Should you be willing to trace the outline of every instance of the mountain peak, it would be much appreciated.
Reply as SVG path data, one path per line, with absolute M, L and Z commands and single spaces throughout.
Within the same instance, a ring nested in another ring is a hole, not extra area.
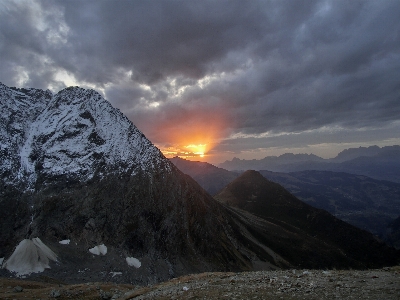
M 8 169 L 8 176 L 21 183 L 20 178 L 26 178 L 26 183 L 29 188 L 33 187 L 38 179 L 45 182 L 56 176 L 61 180 L 86 181 L 105 172 L 115 171 L 134 172 L 156 168 L 160 167 L 170 169 L 169 163 L 161 153 L 119 110 L 115 108 L 96 91 L 75 87 L 69 87 L 53 95 L 40 90 L 30 89 L 20 89 L 4 88 L 3 97 L 7 99 L 2 102 L 5 121 L 12 115 L 21 114 L 20 118 L 12 118 L 15 129 L 19 128 L 20 138 L 17 145 L 7 145 L 7 153 L 14 157 L 12 162 L 8 163 L 3 166 L 4 170 Z M 10 126 L 4 123 L 1 128 L 11 135 Z M 10 174 L 9 163 L 16 165 Z
M 257 214 L 260 212 L 255 210 L 255 207 L 274 205 L 287 205 L 302 206 L 303 203 L 278 184 L 270 181 L 263 176 L 258 171 L 252 170 L 247 170 L 235 179 L 222 190 L 216 197 L 216 199 L 224 203 L 235 206 L 239 208 L 252 211 L 253 213 Z
M 248 170 L 244 172 L 236 179 L 238 180 L 243 179 L 247 179 L 264 180 L 269 181 L 261 175 L 260 172 L 259 172 L 255 170 Z

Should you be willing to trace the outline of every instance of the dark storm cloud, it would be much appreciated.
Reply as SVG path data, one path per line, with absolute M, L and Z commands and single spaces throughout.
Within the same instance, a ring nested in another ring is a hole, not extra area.
M 76 64 L 65 62 L 65 66 L 74 71 L 78 71 L 82 78 L 91 81 L 101 80 L 101 76 L 108 80 L 107 69 L 120 67 L 133 70 L 132 79 L 136 81 L 147 83 L 153 83 L 161 80 L 168 76 L 183 75 L 196 78 L 200 78 L 206 74 L 209 64 L 222 58 L 229 52 L 238 48 L 242 48 L 263 36 L 265 24 L 265 18 L 260 3 L 254 2 L 230 1 L 88 1 L 81 2 L 72 1 L 59 1 L 65 8 L 65 20 L 72 30 L 70 41 L 75 45 L 73 51 L 78 60 Z M 80 59 L 85 60 L 88 56 L 90 65 L 97 60 L 102 61 L 101 68 L 96 69 L 97 64 L 88 70 L 86 64 L 82 65 L 78 63 Z M 92 72 L 93 68 L 100 73 L 99 77 L 95 77 L 96 72 Z
M 268 1 L 113 1 L 52 1 L 3 1 L 0 5 L 0 81 L 10 85 L 23 85 L 44 88 L 62 88 L 66 83 L 61 75 L 67 73 L 80 84 L 101 89 L 108 99 L 125 113 L 145 132 L 162 142 L 163 130 L 169 120 L 177 123 L 170 127 L 177 129 L 180 122 L 184 126 L 196 113 L 205 115 L 195 117 L 198 121 L 207 120 L 207 115 L 220 115 L 226 125 L 224 134 L 234 133 L 253 134 L 289 132 L 298 133 L 304 132 L 304 144 L 312 144 L 306 132 L 326 127 L 343 128 L 344 131 L 370 127 L 370 137 L 364 133 L 364 140 L 376 140 L 374 128 L 383 128 L 398 120 L 400 112 L 400 2 L 396 0 L 374 1 L 341 1 L 337 0 L 303 1 L 272 0 Z M 247 139 L 248 147 L 261 147 L 258 140 Z

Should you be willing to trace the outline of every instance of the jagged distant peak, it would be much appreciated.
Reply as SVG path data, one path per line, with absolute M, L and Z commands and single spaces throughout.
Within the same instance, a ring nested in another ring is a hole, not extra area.
M 376 145 L 373 146 L 365 147 L 352 148 L 346 149 L 340 152 L 336 157 L 331 160 L 339 162 L 348 161 L 356 158 L 365 157 L 370 157 L 385 156 L 392 155 L 397 153 L 397 157 L 400 150 L 400 146 L 398 145 L 386 146 L 380 147 Z

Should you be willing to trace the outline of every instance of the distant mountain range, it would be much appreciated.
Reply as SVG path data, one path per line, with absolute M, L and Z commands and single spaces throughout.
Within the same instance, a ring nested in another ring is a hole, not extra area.
M 347 149 L 339 153 L 335 158 L 329 159 L 324 159 L 312 154 L 296 154 L 288 153 L 278 156 L 269 156 L 259 160 L 245 160 L 234 158 L 230 161 L 226 161 L 218 165 L 221 168 L 232 171 L 244 170 L 266 170 L 276 172 L 294 172 L 308 170 L 319 170 L 341 172 L 363 175 L 376 179 L 382 180 L 386 180 L 400 183 L 400 145 L 381 147 L 376 146 L 353 148 Z
M 356 175 L 342 172 L 322 171 L 311 170 L 285 173 L 260 170 L 259 172 L 267 179 L 280 184 L 302 201 L 314 207 L 326 210 L 338 218 L 367 231 L 400 248 L 400 235 L 395 233 L 398 227 L 388 227 L 400 214 L 400 183 L 378 180 L 362 175 Z M 170 159 L 185 173 L 191 176 L 205 189 L 210 193 L 214 195 L 228 184 L 228 181 L 239 176 L 240 172 L 231 172 L 206 163 L 189 161 L 179 158 Z
M 155 147 L 132 122 L 94 90 L 70 87 L 55 94 L 37 89 L 8 87 L 0 83 L 0 266 L 0 276 L 41 276 L 36 272 L 45 272 L 45 276 L 65 282 L 106 281 L 128 282 L 141 285 L 162 281 L 185 274 L 212 271 L 242 271 L 284 268 L 373 268 L 400 263 L 400 253 L 376 239 L 373 235 L 343 222 L 326 212 L 314 208 L 300 201 L 279 185 L 268 182 L 258 173 L 236 179 L 226 187 L 236 199 L 232 203 L 219 194 L 218 202 L 193 179 L 182 172 Z M 218 169 L 221 179 L 227 181 L 233 178 L 228 171 Z M 254 201 L 261 210 L 239 205 L 244 201 Z M 209 165 L 203 165 L 197 176 L 209 174 Z M 276 212 L 273 216 L 267 214 L 269 209 Z M 339 233 L 344 240 L 338 240 Z

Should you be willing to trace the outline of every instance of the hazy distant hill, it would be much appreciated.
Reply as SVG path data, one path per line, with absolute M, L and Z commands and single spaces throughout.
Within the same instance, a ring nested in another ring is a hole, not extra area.
M 372 234 L 357 228 L 336 218 L 327 212 L 313 207 L 301 201 L 291 194 L 280 185 L 269 181 L 256 171 L 246 171 L 223 189 L 223 190 L 214 197 L 219 201 L 229 206 L 240 216 L 246 217 L 244 211 L 253 214 L 267 222 L 254 221 L 254 224 L 259 224 L 258 228 L 252 232 L 252 236 L 257 236 L 259 240 L 263 240 L 265 244 L 292 264 L 301 267 L 315 267 L 321 264 L 326 264 L 327 258 L 335 264 L 352 264 L 351 260 L 356 266 L 361 260 L 365 263 L 374 261 L 385 252 L 389 253 L 395 250 L 390 250 L 384 244 L 377 241 Z M 339 253 L 346 253 L 344 257 Z
M 381 147 L 376 146 L 355 148 L 347 149 L 338 154 L 336 158 L 326 159 L 310 154 L 293 154 L 289 153 L 278 156 L 271 156 L 258 160 L 243 160 L 236 158 L 220 164 L 219 167 L 229 170 L 246 170 L 250 169 L 257 170 L 267 170 L 277 172 L 294 172 L 308 170 L 320 170 L 340 172 L 344 172 L 363 175 L 382 180 L 387 180 L 400 183 L 400 145 Z
M 245 171 L 246 170 L 261 170 L 266 169 L 274 171 L 279 171 L 283 172 L 287 171 L 291 171 L 291 169 L 299 167 L 312 165 L 327 162 L 322 158 L 312 154 L 297 154 L 287 153 L 279 156 L 269 156 L 259 160 L 253 159 L 249 160 L 234 158 L 230 161 L 226 161 L 218 165 L 220 167 L 230 171 L 239 170 Z
M 378 155 L 383 152 L 386 147 L 382 148 L 379 147 L 375 145 L 375 146 L 366 147 L 352 148 L 346 149 L 340 152 L 335 158 L 331 159 L 333 161 L 338 162 L 342 162 L 354 159 L 360 157 L 369 157 Z M 393 147 L 388 147 L 391 148 Z
M 216 194 L 218 192 L 225 186 L 236 178 L 239 174 L 239 173 L 228 171 L 205 162 L 196 162 L 183 159 L 178 157 L 174 157 L 169 160 L 184 173 L 189 175 L 199 183 L 206 191 L 212 195 Z

